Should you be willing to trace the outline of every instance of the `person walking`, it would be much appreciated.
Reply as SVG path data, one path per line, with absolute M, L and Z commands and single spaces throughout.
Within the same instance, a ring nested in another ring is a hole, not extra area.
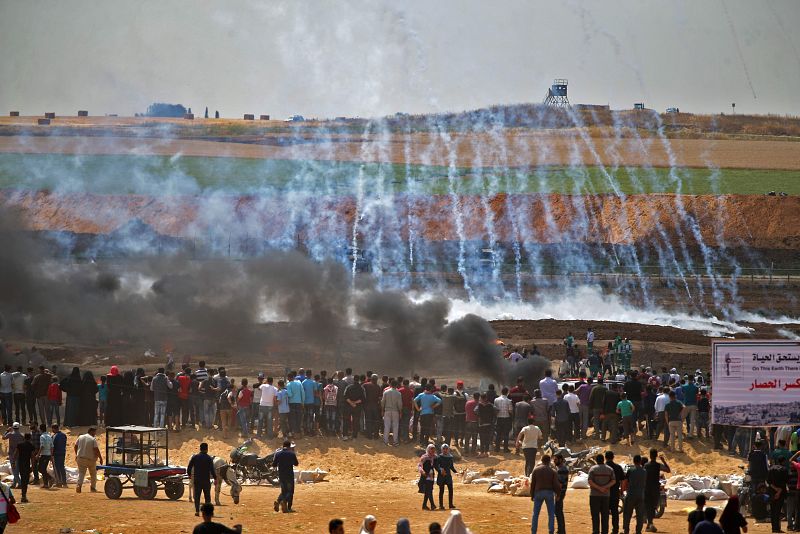
M 423 497 L 422 510 L 437 510 L 433 498 L 433 489 L 435 473 L 435 462 L 436 458 L 435 449 L 435 445 L 429 444 L 426 448 L 426 452 L 420 458 L 418 464 L 418 470 L 420 477 L 418 484 L 420 492 L 423 493 Z M 430 503 L 430 508 L 428 508 L 428 503 Z
M 623 530 L 624 534 L 629 534 L 631 517 L 635 511 L 636 518 L 636 534 L 641 534 L 644 522 L 645 514 L 645 491 L 647 474 L 643 466 L 643 458 L 638 454 L 633 457 L 633 464 L 624 476 L 627 481 L 627 491 L 624 502 L 623 511 Z
M 731 496 L 728 501 L 720 517 L 719 524 L 725 534 L 741 534 L 742 530 L 747 531 L 747 522 L 740 512 L 740 504 L 738 496 Z
M 555 511 L 555 515 L 557 526 L 557 534 L 566 534 L 565 520 L 563 507 L 570 474 L 562 453 L 557 453 L 554 457 L 554 461 L 559 482 L 561 486 L 561 490 L 556 496 Z
M 531 528 L 531 534 L 537 534 L 539 517 L 543 502 L 547 506 L 548 520 L 548 534 L 554 534 L 555 528 L 555 501 L 556 495 L 560 495 L 562 490 L 561 483 L 557 473 L 550 465 L 551 457 L 546 454 L 542 456 L 541 463 L 533 471 L 531 475 L 530 489 L 531 499 L 533 502 L 533 514 Z
M 31 437 L 30 433 L 26 433 L 23 437 L 23 441 L 16 445 L 16 457 L 20 491 L 21 489 L 21 503 L 28 503 L 27 494 L 27 490 L 30 480 L 30 476 L 35 467 L 35 448 L 31 441 Z
M 14 422 L 4 435 L 3 439 L 8 440 L 8 456 L 10 465 L 12 470 L 13 480 L 11 488 L 15 488 L 19 485 L 20 477 L 19 464 L 17 456 L 17 449 L 19 444 L 23 442 L 24 436 L 20 430 L 20 422 Z
M 536 458 L 540 440 L 542 436 L 541 430 L 534 424 L 529 424 L 521 429 L 516 440 L 516 448 L 517 454 L 522 449 L 525 461 L 525 476 L 529 478 L 536 464 Z
M 292 444 L 290 440 L 284 440 L 282 449 L 275 453 L 272 465 L 278 469 L 281 492 L 274 504 L 274 510 L 276 513 L 279 509 L 285 513 L 295 512 L 292 507 L 293 503 L 294 487 L 294 467 L 299 465 L 296 454 L 292 448 Z
M 96 492 L 96 461 L 102 464 L 103 460 L 96 437 L 96 427 L 89 427 L 86 434 L 79 436 L 75 442 L 74 449 L 78 470 L 78 478 L 76 486 L 76 492 L 81 494 L 82 485 L 88 469 L 90 477 L 89 481 L 91 492 Z
M 59 428 L 58 424 L 53 424 L 51 428 L 53 441 L 53 465 L 57 487 L 67 488 L 67 483 L 65 461 L 67 442 L 67 436 Z
M 242 531 L 242 524 L 235 524 L 232 529 L 218 523 L 212 521 L 214 515 L 214 505 L 205 502 L 200 509 L 202 516 L 203 522 L 195 526 L 193 530 L 193 534 L 240 534 Z
M 613 469 L 605 464 L 605 459 L 603 455 L 598 455 L 595 457 L 596 465 L 589 468 L 588 477 L 588 481 L 590 488 L 589 502 L 592 526 L 592 534 L 608 534 L 609 526 L 609 497 L 611 488 L 615 485 L 616 481 Z
M 49 489 L 54 483 L 54 478 L 49 475 L 47 468 L 52 459 L 53 449 L 53 441 L 52 436 L 48 433 L 46 424 L 41 424 L 39 428 L 40 432 L 38 458 L 38 469 L 42 479 L 42 487 L 45 489 Z
M 217 476 L 213 464 L 213 459 L 208 453 L 208 444 L 204 442 L 200 444 L 199 453 L 194 454 L 190 459 L 187 469 L 187 475 L 193 482 L 193 489 L 195 512 L 196 517 L 200 515 L 200 500 L 202 492 L 206 506 L 211 504 L 211 480 L 216 481 Z
M 403 401 L 401 393 L 397 389 L 397 380 L 391 380 L 389 389 L 383 392 L 380 402 L 384 425 L 383 437 L 385 445 L 389 446 L 389 439 L 390 433 L 393 437 L 393 442 L 394 446 L 399 446 L 400 440 L 400 418 L 403 407 Z
M 436 458 L 434 464 L 437 474 L 436 482 L 439 487 L 439 508 L 444 510 L 443 500 L 445 487 L 448 491 L 448 506 L 450 510 L 456 508 L 453 503 L 453 483 L 452 474 L 457 472 L 454 466 L 454 458 L 450 451 L 450 446 L 444 442 L 441 447 L 441 453 Z
M 653 448 L 649 451 L 650 461 L 643 466 L 646 472 L 645 493 L 645 510 L 647 525 L 645 530 L 648 532 L 657 532 L 654 522 L 655 514 L 659 501 L 661 489 L 660 483 L 661 473 L 670 473 L 671 471 L 663 455 L 659 457 L 657 449 Z M 658 459 L 662 460 L 659 463 Z

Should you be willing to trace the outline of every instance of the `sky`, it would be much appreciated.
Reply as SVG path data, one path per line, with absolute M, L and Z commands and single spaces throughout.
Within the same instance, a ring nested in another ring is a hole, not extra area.
M 610 104 L 615 109 L 631 108 L 635 101 L 659 110 L 674 106 L 693 113 L 729 112 L 734 101 L 737 113 L 800 114 L 800 0 L 596 0 L 528 1 L 437 0 L 373 1 L 71 0 L 0 0 L 0 114 L 15 109 L 28 116 L 50 111 L 71 115 L 84 108 L 94 115 L 142 113 L 151 102 L 181 103 L 200 115 L 206 106 L 224 117 L 241 117 L 243 113 L 268 114 L 277 119 L 297 114 L 309 117 L 359 116 L 372 117 L 401 112 L 418 113 L 468 110 L 495 104 L 539 102 L 554 78 L 567 78 L 572 103 Z

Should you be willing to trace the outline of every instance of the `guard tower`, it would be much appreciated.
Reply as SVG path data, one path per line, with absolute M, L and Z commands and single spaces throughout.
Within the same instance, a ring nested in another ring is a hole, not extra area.
M 547 92 L 544 103 L 546 105 L 557 107 L 571 107 L 567 95 L 568 79 L 555 79 Z

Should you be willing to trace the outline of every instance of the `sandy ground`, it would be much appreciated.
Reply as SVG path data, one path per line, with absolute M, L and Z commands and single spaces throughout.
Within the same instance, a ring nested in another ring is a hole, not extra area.
M 225 488 L 218 514 L 220 521 L 229 524 L 242 523 L 246 532 L 324 532 L 327 522 L 334 517 L 345 518 L 346 532 L 355 532 L 363 515 L 372 514 L 378 518 L 378 532 L 393 532 L 394 522 L 401 517 L 409 517 L 414 532 L 424 532 L 431 521 L 446 522 L 447 512 L 425 512 L 420 509 L 421 500 L 414 484 L 416 461 L 412 447 L 386 448 L 382 442 L 361 439 L 346 444 L 334 439 L 320 438 L 313 440 L 303 438 L 296 443 L 302 469 L 320 468 L 330 471 L 329 482 L 298 486 L 295 495 L 296 514 L 288 515 L 272 512 L 271 504 L 279 491 L 275 488 L 246 486 L 239 505 L 233 505 Z M 126 489 L 121 500 L 111 501 L 101 492 L 76 494 L 73 489 L 42 490 L 37 488 L 30 491 L 30 503 L 19 506 L 24 521 L 7 532 L 58 532 L 59 528 L 72 528 L 76 533 L 95 528 L 104 533 L 160 533 L 189 532 L 196 521 L 186 496 L 176 502 L 168 500 L 161 491 L 153 501 L 141 501 Z M 457 481 L 455 487 L 455 501 L 474 533 L 524 532 L 531 527 L 531 502 L 528 498 L 489 494 L 484 486 L 464 485 Z M 739 460 L 710 450 L 708 442 L 687 442 L 685 454 L 667 454 L 667 459 L 675 474 L 717 474 L 738 472 Z M 227 456 L 236 439 L 222 440 L 186 431 L 170 435 L 175 445 L 170 460 L 184 465 L 203 438 L 211 444 L 211 453 Z M 589 532 L 588 490 L 569 490 L 566 500 L 567 531 L 572 533 Z M 458 462 L 457 469 L 506 469 L 517 475 L 522 471 L 523 463 L 518 456 L 507 454 L 487 459 Z M 656 522 L 660 532 L 684 532 L 686 502 L 669 501 L 666 515 Z M 613 449 L 621 461 L 631 454 L 645 451 L 646 447 L 615 445 Z M 750 532 L 769 532 L 769 526 L 760 524 Z M 278 444 L 264 444 L 263 452 Z M 546 526 L 543 518 L 539 527 L 546 533 Z M 587 446 L 598 443 L 588 439 Z M 71 444 L 75 433 L 69 436 Z
M 467 166 L 594 165 L 619 165 L 665 167 L 672 166 L 800 170 L 800 143 L 779 141 L 749 141 L 694 139 L 671 139 L 667 142 L 657 139 L 633 139 L 582 137 L 570 131 L 550 135 L 528 130 L 509 130 L 498 136 L 486 134 L 454 134 L 445 138 L 424 133 L 393 137 L 388 142 L 359 135 L 339 137 L 327 135 L 315 143 L 313 131 L 295 135 L 290 132 L 248 137 L 246 142 L 227 142 L 193 139 L 173 139 L 137 137 L 23 136 L 5 136 L 0 139 L 0 152 L 33 153 L 136 154 L 234 157 L 280 159 L 313 159 L 355 161 L 372 161 L 421 164 Z

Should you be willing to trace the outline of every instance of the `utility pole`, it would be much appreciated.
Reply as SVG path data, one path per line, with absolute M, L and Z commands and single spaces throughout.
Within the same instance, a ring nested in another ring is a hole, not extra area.
M 731 104 L 732 108 L 732 114 L 735 115 L 735 105 L 737 104 L 733 103 Z

